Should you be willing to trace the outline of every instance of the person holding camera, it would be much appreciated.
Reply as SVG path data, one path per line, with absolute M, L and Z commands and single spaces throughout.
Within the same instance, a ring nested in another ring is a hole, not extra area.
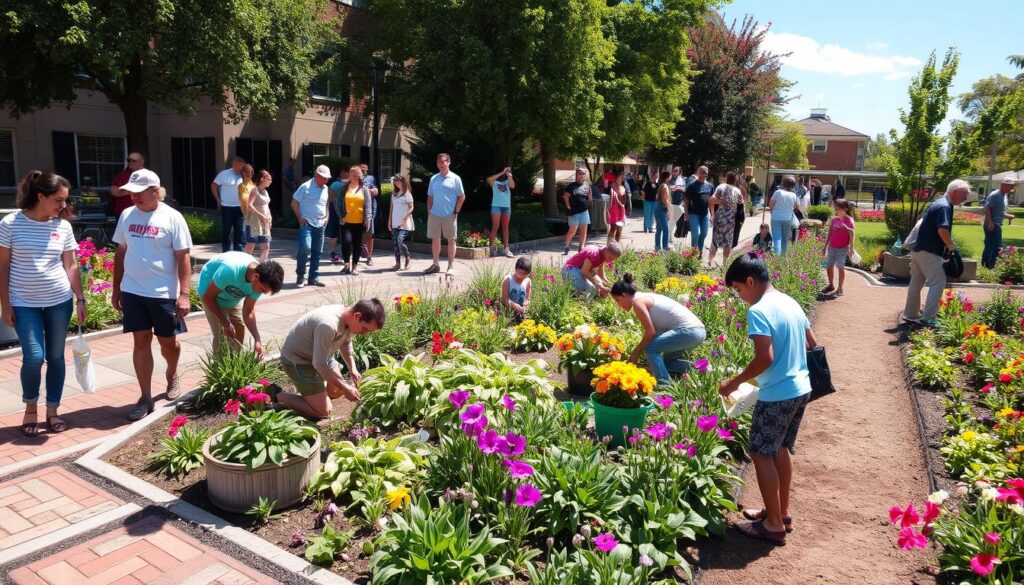
M 505 256 L 510 258 L 514 256 L 509 247 L 509 224 L 511 212 L 511 189 L 515 189 L 515 183 L 510 166 L 487 178 L 487 183 L 492 189 L 492 199 L 491 208 L 492 228 L 489 235 L 489 251 L 493 256 L 495 252 L 494 243 L 498 229 L 500 225 Z

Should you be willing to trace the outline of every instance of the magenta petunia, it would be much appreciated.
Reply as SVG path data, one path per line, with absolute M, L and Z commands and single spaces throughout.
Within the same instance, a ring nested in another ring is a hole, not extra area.
M 697 422 L 698 429 L 704 432 L 709 432 L 717 427 L 718 421 L 718 416 L 714 414 L 702 417 L 698 417 Z
M 464 390 L 456 390 L 451 392 L 448 399 L 451 404 L 457 409 L 461 409 L 469 397 L 470 393 Z
M 977 575 L 984 576 L 988 575 L 994 571 L 995 565 L 1001 562 L 995 555 L 985 553 L 979 554 L 971 558 L 970 563 L 971 568 Z
M 533 507 L 542 497 L 542 493 L 531 484 L 527 483 L 517 487 L 515 494 L 515 501 L 516 505 L 524 507 Z
M 509 432 L 502 437 L 498 437 L 497 451 L 502 454 L 507 456 L 514 457 L 522 454 L 525 450 L 527 440 L 524 436 Z
M 659 422 L 644 429 L 645 433 L 657 441 L 662 441 L 671 436 L 672 430 L 665 422 Z
M 927 538 L 922 534 L 910 527 L 905 527 L 900 532 L 897 539 L 897 543 L 903 550 L 911 550 L 915 548 L 920 549 L 924 549 L 927 544 Z
M 510 396 L 504 395 L 501 401 L 503 406 L 511 412 L 515 411 L 516 407 L 516 403 L 514 401 Z
M 476 438 L 477 445 L 481 452 L 488 454 L 492 454 L 498 451 L 498 434 L 492 429 L 490 429 L 477 435 Z
M 722 440 L 729 441 L 734 439 L 734 436 L 730 430 L 722 428 L 717 428 L 716 430 L 718 435 Z
M 608 533 L 602 533 L 593 539 L 594 544 L 597 549 L 602 552 L 610 552 L 616 548 L 618 544 L 617 539 L 612 535 Z
M 534 474 L 534 470 L 532 466 L 522 461 L 513 460 L 508 466 L 510 474 L 513 479 L 524 479 L 533 475 Z
M 706 358 L 703 358 L 693 363 L 693 367 L 700 373 L 706 373 L 708 369 L 710 361 Z
M 674 403 L 674 399 L 668 395 L 659 395 L 654 398 L 655 403 L 659 405 L 661 408 L 666 409 L 670 408 Z

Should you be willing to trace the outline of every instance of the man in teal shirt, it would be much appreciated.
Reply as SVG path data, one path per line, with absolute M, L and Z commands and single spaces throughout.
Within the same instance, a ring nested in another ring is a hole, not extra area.
M 283 269 L 277 261 L 268 260 L 261 262 L 249 254 L 233 251 L 220 254 L 203 266 L 198 283 L 198 291 L 202 298 L 204 312 L 210 325 L 214 340 L 213 346 L 216 352 L 226 336 L 234 349 L 241 348 L 244 338 L 244 329 L 248 328 L 254 339 L 254 350 L 258 357 L 263 357 L 264 351 L 256 322 L 254 309 L 256 300 L 263 294 L 275 294 L 280 291 L 284 275 Z

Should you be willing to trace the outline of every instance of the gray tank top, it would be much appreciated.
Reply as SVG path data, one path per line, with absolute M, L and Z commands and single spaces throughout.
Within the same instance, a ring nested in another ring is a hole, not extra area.
M 654 299 L 649 311 L 655 330 L 658 334 L 681 328 L 700 327 L 704 326 L 697 316 L 680 303 L 664 295 L 649 293 L 637 294 L 638 297 Z

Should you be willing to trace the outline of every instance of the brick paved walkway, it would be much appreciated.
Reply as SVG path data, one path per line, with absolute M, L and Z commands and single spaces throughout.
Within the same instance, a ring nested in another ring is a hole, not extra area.
M 151 585 L 258 585 L 278 583 L 218 551 L 207 546 L 158 518 L 146 518 L 10 572 L 11 580 L 20 585 L 136 585 L 145 583 Z

